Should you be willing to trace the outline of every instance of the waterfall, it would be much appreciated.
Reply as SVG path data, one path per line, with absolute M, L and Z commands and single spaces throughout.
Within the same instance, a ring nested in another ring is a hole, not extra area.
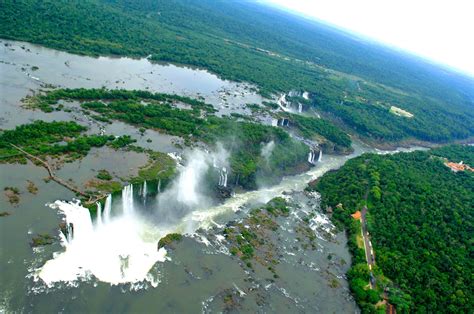
M 227 171 L 225 167 L 224 166 L 223 171 L 224 175 L 223 186 L 226 187 L 227 187 Z
M 192 164 L 182 169 L 180 174 L 161 195 L 161 208 L 169 210 L 172 201 L 190 205 L 188 210 L 175 222 L 171 225 L 157 227 L 153 222 L 140 215 L 123 215 L 120 210 L 115 210 L 122 205 L 114 202 L 114 218 L 107 222 L 111 211 L 112 197 L 108 195 L 103 210 L 103 228 L 94 228 L 89 210 L 76 203 L 57 201 L 51 206 L 64 214 L 67 230 L 64 234 L 65 241 L 61 242 L 65 249 L 55 253 L 38 272 L 38 276 L 48 286 L 61 282 L 72 282 L 82 278 L 91 278 L 92 274 L 97 280 L 115 285 L 123 283 L 138 283 L 148 279 L 152 273 L 149 273 L 157 261 L 166 261 L 166 251 L 163 247 L 157 252 L 157 243 L 165 234 L 187 230 L 191 233 L 200 228 L 207 228 L 213 225 L 213 221 L 222 214 L 237 211 L 245 204 L 252 204 L 278 196 L 288 190 L 303 191 L 308 181 L 316 179 L 329 170 L 339 168 L 346 160 L 365 152 L 356 146 L 357 150 L 351 156 L 332 157 L 319 166 L 303 174 L 283 178 L 280 184 L 260 190 L 237 194 L 216 207 L 202 206 L 206 201 L 197 188 L 207 178 L 206 174 L 210 165 L 205 162 L 208 155 L 195 153 L 189 160 Z M 132 186 L 126 186 L 123 193 L 133 201 Z
M 97 216 L 96 222 L 96 226 L 100 227 L 100 225 L 101 227 L 103 223 L 102 220 L 102 209 L 101 204 L 100 202 L 96 202 L 97 206 L 97 211 L 96 218 Z
M 278 120 L 278 124 L 282 126 L 289 126 L 289 119 L 283 118 Z
M 113 195 L 109 194 L 106 199 L 104 208 L 103 219 L 105 223 L 108 223 L 110 220 L 111 210 L 112 200 L 112 196 Z
M 136 283 L 147 280 L 153 284 L 154 279 L 149 279 L 149 272 L 157 261 L 165 261 L 166 249 L 157 250 L 158 240 L 171 231 L 165 228 L 158 230 L 148 221 L 137 215 L 130 215 L 118 213 L 110 222 L 103 221 L 101 227 L 95 226 L 88 208 L 83 207 L 80 203 L 57 201 L 51 207 L 58 209 L 64 215 L 66 230 L 60 237 L 65 250 L 54 255 L 40 270 L 38 275 L 48 287 L 57 282 L 74 281 L 80 278 L 88 278 L 92 275 L 99 280 L 113 284 L 128 283 Z M 127 186 L 124 193 L 126 209 L 131 213 L 130 202 L 133 190 L 131 186 Z M 107 198 L 110 205 L 111 199 L 109 194 Z
M 147 181 L 145 180 L 143 184 L 142 191 L 142 196 L 144 205 L 146 205 L 147 188 Z
M 158 180 L 157 189 L 157 194 L 160 193 L 161 193 L 161 179 Z
M 318 162 L 321 162 L 322 160 L 322 150 L 320 150 L 318 160 Z
M 314 157 L 314 151 L 311 149 L 308 156 L 308 161 L 309 163 L 313 163 Z
M 126 215 L 132 215 L 134 212 L 134 208 L 133 189 L 133 185 L 131 184 L 129 185 L 124 187 L 122 191 L 122 201 L 123 213 Z
M 73 237 L 73 231 L 74 233 L 73 225 L 72 223 L 68 223 L 67 221 L 67 240 L 69 244 L 72 241 Z
M 227 170 L 224 166 L 220 171 L 219 176 L 219 183 L 218 185 L 223 187 L 227 187 Z
M 298 112 L 301 113 L 302 113 L 303 106 L 300 102 L 298 105 Z

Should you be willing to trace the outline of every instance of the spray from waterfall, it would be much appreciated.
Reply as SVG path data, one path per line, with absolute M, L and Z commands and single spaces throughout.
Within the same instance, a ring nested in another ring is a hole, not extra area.
M 266 161 L 268 163 L 272 153 L 275 147 L 275 143 L 273 140 L 264 145 L 261 151 L 261 155 Z
M 175 180 L 171 182 L 168 188 L 157 196 L 157 207 L 155 213 L 157 223 L 170 225 L 177 222 L 188 213 L 198 208 L 205 208 L 212 205 L 213 201 L 210 189 L 212 185 L 207 182 L 209 171 L 216 171 L 218 176 L 216 183 L 222 187 L 227 187 L 228 183 L 228 164 L 227 160 L 229 155 L 222 145 L 217 145 L 217 149 L 212 152 L 206 152 L 198 149 L 185 153 L 185 159 L 187 162 L 183 168 L 179 169 L 179 173 Z

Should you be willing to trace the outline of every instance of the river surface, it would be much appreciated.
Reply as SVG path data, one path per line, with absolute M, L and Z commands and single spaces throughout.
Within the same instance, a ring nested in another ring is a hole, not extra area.
M 344 275 L 351 263 L 344 234 L 337 233 L 319 207 L 318 195 L 309 195 L 303 192 L 307 182 L 343 165 L 345 161 L 372 149 L 356 143 L 354 153 L 348 156 L 326 156 L 306 173 L 285 178 L 277 185 L 239 194 L 218 205 L 198 206 L 180 216 L 165 228 L 160 222 L 160 212 L 156 208 L 157 201 L 141 198 L 138 189 L 132 195 L 137 213 L 159 213 L 147 220 L 131 218 L 122 220 L 125 224 L 104 233 L 101 241 L 91 242 L 89 247 L 76 245 L 81 250 L 77 256 L 59 237 L 59 224 L 65 217 L 65 213 L 48 205 L 58 200 L 72 201 L 73 193 L 52 181 L 46 182 L 46 170 L 29 163 L 22 165 L 0 164 L 0 190 L 12 185 L 20 190 L 19 205 L 11 205 L 3 194 L 0 200 L 0 211 L 10 212 L 10 216 L 0 218 L 0 311 L 31 312 L 220 312 L 224 311 L 352 313 L 359 312 L 350 294 Z M 20 99 L 37 92 L 47 84 L 65 87 L 99 87 L 149 90 L 197 97 L 201 96 L 224 114 L 243 110 L 245 103 L 261 102 L 261 97 L 250 91 L 251 86 L 222 80 L 206 71 L 170 65 L 153 64 L 145 59 L 83 57 L 24 43 L 2 40 L 0 48 L 0 128 L 7 129 L 37 119 L 48 120 L 74 120 L 89 127 L 93 133 L 105 126 L 87 119 L 80 111 L 44 113 L 21 108 Z M 250 209 L 265 203 L 276 196 L 284 196 L 294 205 L 291 216 L 278 221 L 280 226 L 271 239 L 278 243 L 279 263 L 275 267 L 280 278 L 272 279 L 266 270 L 257 266 L 251 271 L 244 267 L 240 259 L 232 256 L 222 234 L 226 223 L 245 220 Z M 106 169 L 117 177 L 132 177 L 147 160 L 146 154 L 113 151 L 108 148 L 93 149 L 84 159 L 65 164 L 57 173 L 81 187 L 95 175 L 97 170 Z M 143 272 L 128 280 L 126 267 L 121 273 L 106 274 L 107 268 L 87 269 L 98 257 L 113 258 L 101 249 L 111 243 L 119 250 L 109 254 L 119 254 L 128 245 L 139 250 L 142 243 L 144 250 L 137 253 L 147 255 L 150 246 L 155 247 L 160 237 L 168 232 L 180 232 L 186 235 L 184 240 L 156 258 Z M 106 133 L 117 135 L 128 134 L 137 139 L 139 145 L 165 152 L 178 151 L 174 144 L 180 139 L 149 130 L 142 136 L 136 128 L 119 122 L 106 126 Z M 307 212 L 315 212 L 311 226 L 317 238 L 316 250 L 298 250 L 294 227 Z M 36 248 L 29 246 L 33 236 L 46 233 L 57 237 L 52 245 Z M 122 198 L 113 199 L 112 213 L 124 211 Z M 68 261 L 68 255 L 77 267 L 67 274 L 68 267 L 56 267 Z M 26 180 L 32 181 L 38 188 L 37 194 L 29 193 Z M 110 236 L 114 232 L 129 235 L 119 239 Z M 236 304 L 228 304 L 228 295 L 235 296 Z M 97 228 L 99 234 L 109 229 Z M 100 223 L 95 219 L 92 223 L 96 227 Z
M 63 112 L 58 112 L 45 114 L 37 111 L 24 110 L 20 106 L 20 100 L 26 96 L 34 93 L 50 84 L 57 87 L 74 88 L 110 88 L 137 89 L 195 97 L 202 97 L 206 102 L 214 105 L 221 115 L 244 110 L 246 103 L 261 103 L 262 99 L 259 95 L 252 91 L 251 85 L 223 80 L 215 75 L 203 70 L 167 64 L 152 63 L 146 59 L 100 57 L 96 58 L 80 56 L 58 51 L 27 43 L 4 40 L 0 40 L 0 92 L 1 96 L 0 117 L 0 127 L 5 129 L 14 127 L 18 124 L 27 123 L 35 119 L 41 119 L 46 121 L 67 119 L 69 115 Z

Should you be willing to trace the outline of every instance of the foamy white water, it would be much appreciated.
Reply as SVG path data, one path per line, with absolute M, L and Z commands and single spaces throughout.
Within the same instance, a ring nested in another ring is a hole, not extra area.
M 153 225 L 150 220 L 146 220 L 135 212 L 133 186 L 124 187 L 122 194 L 122 211 L 115 211 L 111 216 L 112 196 L 107 197 L 100 223 L 94 224 L 88 209 L 77 203 L 57 201 L 52 205 L 65 215 L 66 222 L 73 225 L 72 233 L 61 237 L 65 251 L 56 255 L 39 270 L 38 275 L 48 286 L 61 281 L 74 281 L 80 278 L 87 278 L 92 275 L 101 281 L 112 284 L 135 283 L 148 280 L 147 275 L 155 263 L 166 261 L 166 249 L 157 250 L 158 240 L 167 234 L 174 232 L 193 234 L 198 228 L 208 228 L 214 226 L 216 217 L 230 211 L 236 211 L 248 202 L 266 202 L 286 191 L 302 191 L 306 186 L 308 181 L 315 179 L 330 170 L 339 168 L 348 159 L 361 154 L 363 150 L 359 146 L 351 156 L 331 156 L 306 173 L 284 178 L 278 185 L 235 195 L 220 206 L 205 207 L 206 202 L 201 202 L 205 196 L 200 195 L 197 189 L 203 179 L 203 173 L 210 167 L 205 161 L 208 156 L 201 152 L 194 153 L 169 190 L 158 196 L 163 200 L 161 206 L 166 206 L 166 198 L 196 206 L 178 221 L 165 227 Z
M 57 201 L 51 206 L 56 208 L 65 215 L 65 219 L 68 224 L 73 223 L 73 235 L 67 240 L 64 236 L 62 244 L 65 248 L 64 252 L 58 254 L 41 268 L 38 275 L 48 286 L 61 281 L 74 281 L 80 278 L 86 278 L 92 275 L 101 281 L 113 284 L 142 282 L 147 279 L 147 275 L 155 263 L 166 259 L 166 249 L 157 250 L 157 244 L 160 238 L 167 234 L 168 230 L 158 230 L 137 215 L 135 215 L 129 211 L 125 214 L 105 221 L 100 226 L 93 223 L 88 209 L 77 203 Z

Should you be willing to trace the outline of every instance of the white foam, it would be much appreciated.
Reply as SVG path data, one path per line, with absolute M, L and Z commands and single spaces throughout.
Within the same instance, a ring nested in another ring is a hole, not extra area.
M 94 226 L 88 209 L 77 203 L 58 201 L 54 204 L 65 216 L 66 222 L 74 224 L 73 235 L 70 240 L 66 240 L 62 243 L 65 247 L 65 251 L 56 255 L 39 270 L 38 275 L 49 287 L 56 282 L 67 281 L 72 281 L 93 276 L 100 280 L 114 285 L 122 283 L 135 283 L 150 279 L 148 273 L 156 262 L 166 260 L 166 249 L 157 250 L 157 244 L 160 238 L 168 233 L 167 230 L 158 230 L 136 215 L 127 214 L 114 218 L 100 226 Z

